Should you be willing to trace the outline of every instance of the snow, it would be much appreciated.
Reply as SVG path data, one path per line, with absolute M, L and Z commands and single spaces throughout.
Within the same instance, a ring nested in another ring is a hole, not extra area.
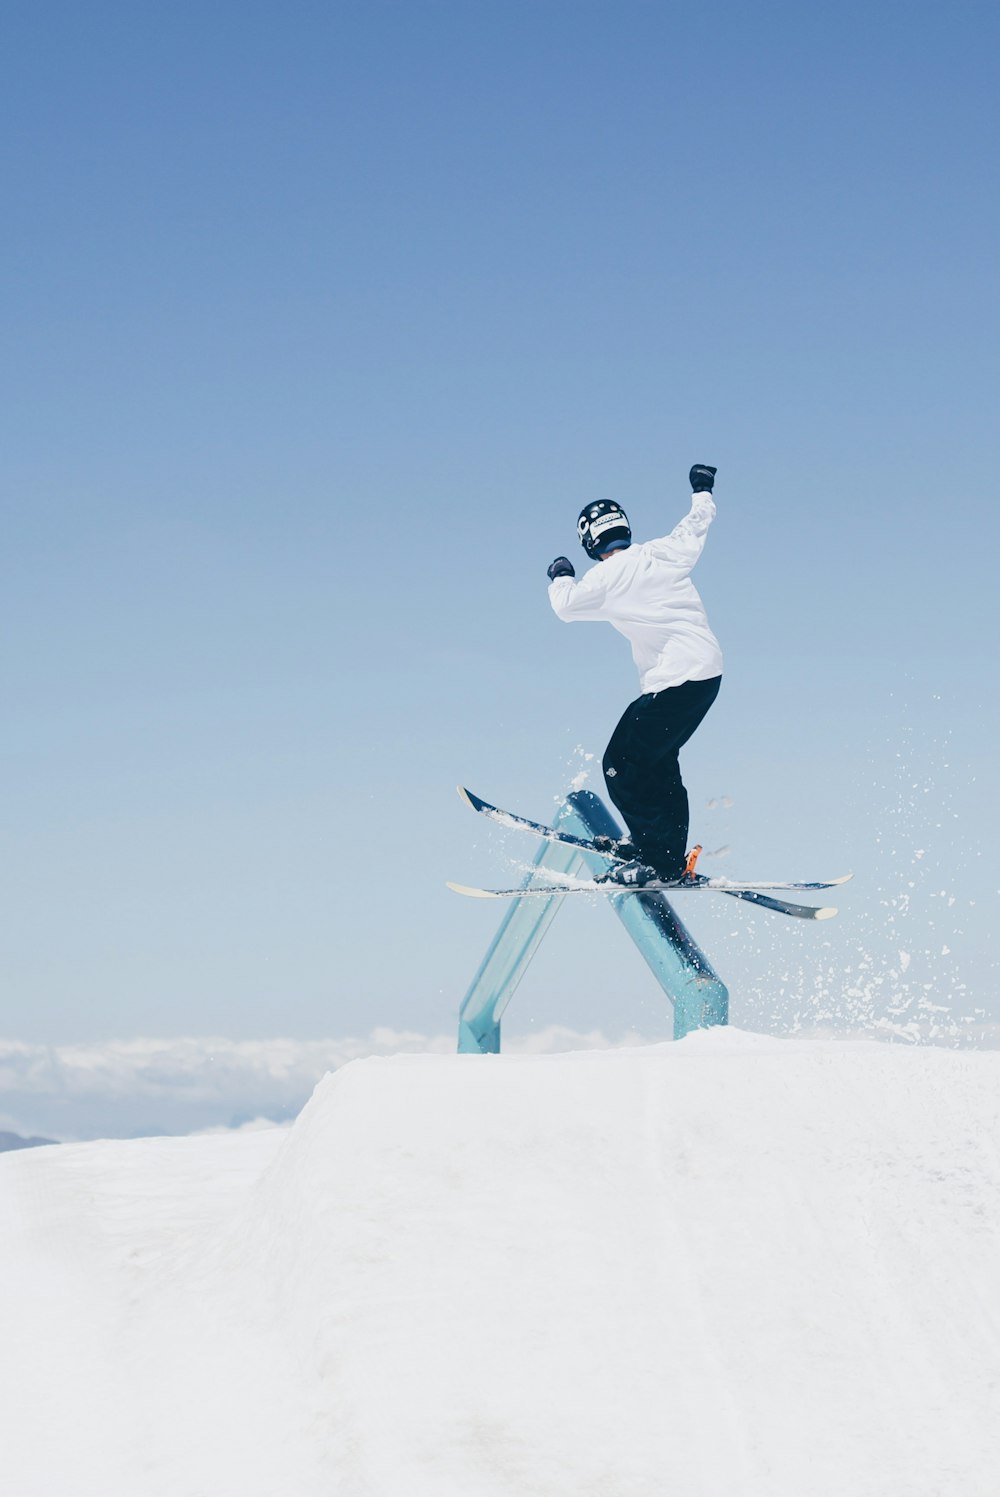
M 285 1497 L 579 1497 L 802 1497 L 994 1497 L 1000 1465 L 1000 1054 L 757 1036 L 715 1029 L 674 1044 L 553 1056 L 400 1056 L 355 1062 L 323 1080 L 293 1129 L 34 1149 L 0 1157 L 0 1491 L 22 1497 Z

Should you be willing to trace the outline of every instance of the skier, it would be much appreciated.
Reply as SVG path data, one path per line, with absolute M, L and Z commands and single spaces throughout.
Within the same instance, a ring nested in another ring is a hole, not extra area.
M 679 768 L 679 751 L 696 730 L 717 696 L 721 685 L 722 654 L 689 574 L 700 556 L 716 510 L 713 495 L 716 468 L 698 463 L 690 469 L 692 500 L 689 514 L 664 538 L 633 545 L 629 521 L 617 501 L 604 499 L 584 506 L 578 520 L 578 533 L 587 556 L 598 563 L 577 582 L 571 562 L 563 555 L 549 565 L 549 599 L 556 614 L 565 621 L 606 620 L 630 640 L 643 694 L 627 708 L 614 731 L 602 762 L 608 793 L 628 825 L 632 843 L 620 842 L 614 850 L 632 859 L 609 877 L 640 886 L 653 879 L 675 880 L 693 872 L 695 854 L 686 858 L 690 806 Z

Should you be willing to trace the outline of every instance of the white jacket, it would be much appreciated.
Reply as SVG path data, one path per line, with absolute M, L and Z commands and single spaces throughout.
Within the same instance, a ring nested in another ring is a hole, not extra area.
M 630 640 L 643 694 L 660 691 L 690 680 L 707 680 L 723 673 L 721 647 L 709 627 L 705 608 L 689 576 L 704 547 L 708 529 L 717 511 L 711 493 L 694 493 L 690 511 L 668 536 L 619 550 L 596 564 L 577 581 L 568 577 L 556 578 L 549 586 L 549 599 L 556 614 L 565 621 L 606 620 Z

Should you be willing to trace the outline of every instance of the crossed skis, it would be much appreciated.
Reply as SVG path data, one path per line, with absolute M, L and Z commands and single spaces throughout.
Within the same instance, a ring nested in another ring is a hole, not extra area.
M 839 878 L 825 881 L 762 882 L 746 883 L 699 875 L 675 881 L 653 881 L 640 887 L 588 880 L 506 889 L 485 889 L 449 882 L 447 886 L 457 893 L 476 898 L 516 898 L 561 895 L 576 893 L 604 893 L 615 897 L 663 892 L 708 890 L 744 900 L 790 916 L 814 920 L 826 920 L 837 914 L 836 907 L 803 905 L 776 898 L 768 890 L 821 890 L 846 883 L 854 875 L 848 874 Z M 486 802 L 464 787 L 458 786 L 459 797 L 472 809 L 506 828 L 525 831 L 543 839 L 564 844 L 620 864 L 627 861 L 608 847 L 501 809 Z

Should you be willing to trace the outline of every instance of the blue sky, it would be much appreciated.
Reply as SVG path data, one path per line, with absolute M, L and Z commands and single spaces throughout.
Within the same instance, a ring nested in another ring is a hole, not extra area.
M 545 565 L 573 545 L 576 511 L 591 497 L 619 497 L 641 538 L 670 529 L 686 508 L 689 463 L 717 463 L 719 518 L 696 576 L 728 660 L 722 696 L 685 758 L 697 838 L 732 850 L 723 871 L 760 878 L 858 871 L 838 922 L 817 932 L 707 904 L 682 910 L 731 985 L 735 1019 L 830 1008 L 845 1023 L 892 994 L 995 1014 L 994 898 L 997 587 L 997 10 L 985 4 L 815 7 L 580 3 L 125 6 L 5 6 L 3 91 L 2 617 L 4 921 L 0 1032 L 46 1044 L 142 1034 L 342 1035 L 381 1025 L 446 1032 L 497 915 L 449 895 L 444 879 L 506 881 L 523 847 L 478 826 L 453 795 L 456 780 L 525 813 L 544 816 L 638 690 L 626 645 L 607 628 L 559 625 L 547 608 Z M 657 1029 L 663 1006 L 607 911 L 566 909 L 511 1011 L 511 1021 Z

